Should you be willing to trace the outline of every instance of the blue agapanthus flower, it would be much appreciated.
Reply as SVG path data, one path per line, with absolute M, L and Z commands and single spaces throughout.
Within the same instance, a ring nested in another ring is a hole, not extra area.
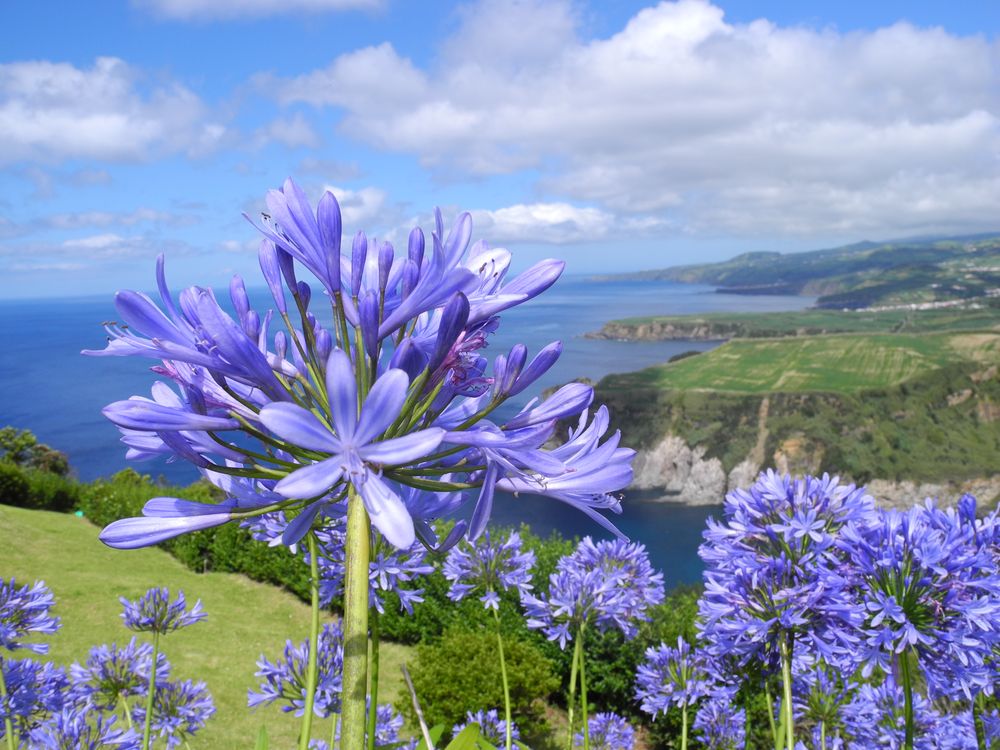
M 308 638 L 298 646 L 291 641 L 286 641 L 283 660 L 272 662 L 262 655 L 257 662 L 258 670 L 255 675 L 263 679 L 257 691 L 248 690 L 248 706 L 253 707 L 279 702 L 283 711 L 289 712 L 294 711 L 297 717 L 303 714 L 306 701 L 306 677 L 310 645 Z M 317 683 L 313 708 L 315 715 L 321 718 L 340 713 L 342 685 L 343 657 L 343 638 L 340 623 L 326 623 L 320 633 L 317 652 Z
M 705 562 L 705 593 L 699 602 L 701 636 L 711 654 L 721 659 L 734 657 L 741 666 L 755 659 L 758 663 L 775 664 L 783 644 L 790 643 L 850 670 L 856 658 L 856 629 L 861 619 L 837 542 L 847 524 L 866 524 L 874 515 L 874 500 L 861 488 L 840 484 L 835 476 L 793 478 L 768 471 L 748 491 L 736 490 L 726 496 L 723 523 L 710 519 L 699 554 Z
M 190 680 L 158 682 L 155 690 L 151 728 L 154 736 L 164 740 L 168 750 L 172 750 L 202 729 L 216 710 L 211 696 L 204 682 L 195 682 Z M 146 715 L 145 702 L 139 701 L 132 708 L 132 716 L 136 726 L 144 726 Z
M 505 720 L 501 717 L 497 709 L 481 710 L 473 712 L 467 712 L 464 721 L 453 726 L 452 735 L 456 737 L 471 724 L 477 724 L 480 729 L 480 736 L 492 745 L 501 746 L 506 742 L 507 725 Z M 520 733 L 515 723 L 511 723 L 511 739 L 520 739 Z
M 636 677 L 636 698 L 640 703 L 643 711 L 655 717 L 661 712 L 666 713 L 671 706 L 686 708 L 694 706 L 708 695 L 712 687 L 712 681 L 702 652 L 693 651 L 688 643 L 679 635 L 676 648 L 661 643 L 659 647 L 649 647 L 645 653 L 645 661 L 638 667 Z
M 234 314 L 226 313 L 210 289 L 190 287 L 175 301 L 166 284 L 162 258 L 156 263 L 160 305 L 140 292 L 120 291 L 114 299 L 122 324 L 108 326 L 109 344 L 91 355 L 145 357 L 159 361 L 154 370 L 164 378 L 146 399 L 136 397 L 109 405 L 103 412 L 121 431 L 131 460 L 165 457 L 189 461 L 227 494 L 219 504 L 203 504 L 176 498 L 155 498 L 144 507 L 142 518 L 117 520 L 100 535 L 111 547 L 134 548 L 265 512 L 284 511 L 283 543 L 293 545 L 323 519 L 343 516 L 352 497 L 363 504 L 375 529 L 396 548 L 408 549 L 417 537 L 430 548 L 439 544 L 430 523 L 475 497 L 469 530 L 474 538 L 486 528 L 496 489 L 548 496 L 573 505 L 612 529 L 601 511 L 621 512 L 615 493 L 631 482 L 631 450 L 620 447 L 618 432 L 606 438 L 609 417 L 603 408 L 587 419 L 594 392 L 588 385 L 569 384 L 505 422 L 491 418 L 503 401 L 523 391 L 554 364 L 562 348 L 556 342 L 530 360 L 520 344 L 490 361 L 482 354 L 504 311 L 534 298 L 556 282 L 565 264 L 547 259 L 509 280 L 510 253 L 471 241 L 472 217 L 463 212 L 448 233 L 438 211 L 428 249 L 421 229 L 412 230 L 404 253 L 358 232 L 342 254 L 342 217 L 335 196 L 326 192 L 314 212 L 302 190 L 290 180 L 267 194 L 259 257 L 262 274 L 273 299 L 273 309 L 262 314 L 252 308 L 242 278 L 234 277 L 228 293 Z M 564 446 L 549 447 L 560 419 L 581 417 Z M 315 278 L 320 294 L 297 275 L 305 268 Z M 463 520 L 446 545 L 467 531 Z
M 695 716 L 692 726 L 700 740 L 707 750 L 743 750 L 746 745 L 746 713 L 736 702 L 736 688 L 729 686 L 716 686 L 701 704 Z
M 953 509 L 946 512 L 930 501 L 907 512 L 882 510 L 875 523 L 853 525 L 845 531 L 839 544 L 856 572 L 856 584 L 863 620 L 859 625 L 864 675 L 870 675 L 876 666 L 890 672 L 898 659 L 914 653 L 932 695 L 968 699 L 981 692 L 992 693 L 997 683 L 996 653 L 1000 646 L 1000 572 L 989 549 L 977 539 L 977 527 Z
M 7 695 L 0 697 L 0 738 L 6 737 L 5 722 L 9 719 L 13 725 L 15 738 L 27 739 L 31 729 L 49 714 L 61 710 L 64 702 L 64 694 L 67 683 L 65 672 L 62 668 L 50 663 L 41 663 L 31 659 L 0 659 L 0 666 Z
M 602 712 L 594 715 L 588 720 L 589 740 L 589 749 L 594 750 L 633 750 L 635 746 L 635 732 L 626 719 L 612 712 Z M 574 747 L 581 748 L 585 747 L 583 731 L 575 735 Z
M 70 666 L 68 695 L 75 704 L 82 705 L 98 710 L 115 711 L 120 701 L 147 694 L 153 651 L 151 644 L 140 643 L 133 637 L 128 643 L 120 647 L 116 643 L 99 645 L 92 648 L 85 663 L 75 663 Z M 165 682 L 169 676 L 170 666 L 164 654 L 158 653 L 157 658 L 157 684 Z
M 443 565 L 443 574 L 451 583 L 448 593 L 449 600 L 457 602 L 474 593 L 481 593 L 480 599 L 486 608 L 499 609 L 499 591 L 514 589 L 522 596 L 531 590 L 531 573 L 535 560 L 534 551 L 521 551 L 522 541 L 518 532 L 512 532 L 502 541 L 492 539 L 488 531 L 473 543 L 461 544 L 451 549 Z
M 592 624 L 601 630 L 617 629 L 631 639 L 637 632 L 637 623 L 648 619 L 648 609 L 664 601 L 663 575 L 653 570 L 644 546 L 619 540 L 594 542 L 586 536 L 572 554 L 560 559 L 555 572 L 550 576 L 548 592 L 539 597 L 525 593 L 521 599 L 527 615 L 528 628 L 541 629 L 549 640 L 557 640 L 562 648 L 575 637 L 581 628 Z
M 77 707 L 61 709 L 29 732 L 32 750 L 141 750 L 141 735 L 128 727 L 115 727 L 117 717 L 102 713 L 83 710 Z
M 169 590 L 165 587 L 149 589 L 138 601 L 131 601 L 124 597 L 119 597 L 124 609 L 121 616 L 127 628 L 134 631 L 164 634 L 204 620 L 208 615 L 203 612 L 200 599 L 188 612 L 184 593 L 179 591 L 176 600 L 171 601 Z
M 51 615 L 49 610 L 54 604 L 54 598 L 50 590 L 41 581 L 18 587 L 14 579 L 6 580 L 0 578 L 0 646 L 10 651 L 25 649 L 40 654 L 48 653 L 48 644 L 25 643 L 21 640 L 33 633 L 52 634 L 59 629 L 59 618 Z

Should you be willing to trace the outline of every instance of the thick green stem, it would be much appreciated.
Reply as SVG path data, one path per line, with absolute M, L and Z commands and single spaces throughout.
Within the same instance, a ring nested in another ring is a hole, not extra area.
M 143 750 L 149 750 L 150 746 L 151 725 L 153 713 L 156 688 L 156 678 L 158 651 L 159 632 L 153 631 L 153 644 L 152 657 L 148 687 L 142 745 Z
M 905 750 L 913 750 L 914 734 L 913 697 L 912 679 L 909 652 L 905 651 L 899 655 L 899 662 L 904 694 L 904 715 L 905 729 L 904 746 Z
M 574 718 L 575 696 L 578 666 L 580 660 L 582 644 L 578 638 L 574 647 L 574 651 L 572 659 L 568 701 L 568 729 L 567 750 L 573 750 L 573 730 Z
M 682 707 L 682 718 L 681 741 L 681 750 L 687 750 L 688 740 L 688 707 L 686 701 Z
M 375 750 L 379 671 L 379 620 L 378 611 L 371 612 L 370 621 L 371 645 L 369 662 L 370 668 L 370 685 L 369 689 L 370 701 L 370 707 L 368 711 L 367 726 L 367 750 Z
M 505 744 L 506 750 L 512 750 L 512 721 L 511 704 L 509 684 L 506 666 L 501 627 L 498 609 L 493 609 L 496 628 L 502 683 L 504 694 L 506 728 L 505 735 Z
M 792 658 L 792 649 L 790 636 L 786 636 L 781 639 L 782 680 L 783 684 L 783 701 L 782 705 L 784 713 L 786 734 L 785 738 L 786 750 L 794 750 L 794 719 L 792 701 L 792 676 L 791 672 Z
M 299 750 L 308 750 L 311 734 L 316 690 L 318 682 L 319 610 L 319 574 L 318 551 L 314 534 L 310 531 L 306 536 L 306 540 L 310 559 L 310 576 L 311 614 L 308 657 L 306 673 L 305 699 L 304 710 L 299 738 Z
M 820 730 L 821 750 L 826 750 L 826 745 L 825 722 L 821 720 L 820 725 Z
M 585 671 L 585 651 L 581 645 L 580 656 L 580 662 L 579 666 L 581 691 L 581 708 L 583 728 L 584 746 L 584 750 L 589 750 L 590 746 L 589 729 L 588 704 Z M 577 639 L 578 643 L 582 644 L 584 639 L 584 626 L 581 625 Z
M 765 681 L 764 689 L 767 706 L 767 714 L 769 726 L 771 734 L 773 747 L 779 748 L 780 744 L 780 740 L 774 716 L 774 702 L 769 687 Z
M 345 579 L 343 633 L 344 641 L 341 746 L 346 749 L 363 748 L 366 723 L 368 624 L 370 532 L 369 518 L 361 498 L 351 485 L 348 502 L 347 532 L 345 548 L 346 575 Z
M 4 726 L 8 750 L 15 750 L 15 744 L 13 723 L 9 706 L 5 706 L 5 713 Z M 8 704 L 8 694 L 6 684 L 3 673 L 3 667 L 4 661 L 0 658 L 0 701 L 4 704 Z

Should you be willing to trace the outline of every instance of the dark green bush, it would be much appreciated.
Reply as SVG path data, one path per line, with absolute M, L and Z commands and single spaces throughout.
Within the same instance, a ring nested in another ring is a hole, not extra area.
M 28 483 L 23 471 L 11 462 L 0 461 L 0 502 L 11 505 L 24 506 L 29 487 Z
M 61 512 L 72 511 L 79 503 L 80 483 L 67 477 L 28 467 L 21 467 L 9 461 L 0 460 L 0 502 L 11 505 L 37 510 L 47 510 Z
M 463 720 L 467 711 L 496 708 L 502 713 L 504 699 L 499 665 L 496 634 L 487 630 L 470 631 L 450 630 L 436 643 L 418 645 L 417 658 L 411 670 L 415 688 L 425 717 L 430 724 L 442 723 L 449 727 Z M 545 730 L 544 701 L 560 686 L 553 665 L 536 647 L 524 640 L 506 637 L 504 644 L 514 721 L 525 735 L 530 737 Z

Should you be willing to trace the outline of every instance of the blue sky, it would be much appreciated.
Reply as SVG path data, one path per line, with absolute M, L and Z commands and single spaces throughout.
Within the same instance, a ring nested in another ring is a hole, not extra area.
M 433 207 L 473 211 L 477 236 L 512 249 L 518 268 L 550 256 L 566 258 L 570 272 L 630 270 L 717 259 L 748 250 L 803 250 L 868 239 L 1000 230 L 1000 4 L 975 2 L 769 2 L 683 0 L 665 3 L 487 0 L 464 3 L 361 0 L 136 0 L 129 2 L 8 3 L 0 48 L 0 298 L 109 293 L 120 287 L 150 288 L 156 253 L 166 252 L 171 283 L 224 286 L 234 271 L 256 279 L 256 234 L 240 215 L 263 209 L 263 194 L 291 175 L 315 198 L 332 189 L 344 207 L 346 229 L 398 240 L 415 222 L 427 226 Z

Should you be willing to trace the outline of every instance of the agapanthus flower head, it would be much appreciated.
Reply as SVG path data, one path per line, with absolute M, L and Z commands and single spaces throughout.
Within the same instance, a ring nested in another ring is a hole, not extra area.
M 619 540 L 594 542 L 590 537 L 585 537 L 572 554 L 560 559 L 555 572 L 550 576 L 548 593 L 540 597 L 528 594 L 522 596 L 529 628 L 541 629 L 549 640 L 558 640 L 563 649 L 582 627 L 592 625 L 601 630 L 618 629 L 628 638 L 637 634 L 637 622 L 649 619 L 648 610 L 664 600 L 663 576 L 653 570 L 644 546 Z
M 43 581 L 38 581 L 31 585 L 17 586 L 15 579 L 5 580 L 0 578 L 0 646 L 10 651 L 24 648 L 38 654 L 48 653 L 48 644 L 25 643 L 21 640 L 32 633 L 49 634 L 56 632 L 59 627 L 59 618 L 51 615 L 49 610 L 54 604 L 54 597 Z
M 862 684 L 843 711 L 845 733 L 850 739 L 848 747 L 854 750 L 877 747 L 897 750 L 904 747 L 905 726 L 903 690 L 889 674 L 885 679 L 875 685 Z M 915 727 L 915 747 L 928 750 L 937 745 L 927 741 L 932 738 L 940 715 L 924 696 L 915 692 L 913 696 L 913 708 Z
M 703 653 L 692 650 L 689 644 L 679 635 L 676 648 L 661 643 L 659 647 L 649 647 L 645 653 L 645 661 L 638 667 L 636 677 L 636 698 L 640 703 L 643 711 L 655 717 L 661 712 L 666 713 L 672 705 L 683 708 L 694 706 L 708 695 L 712 684 Z
M 120 596 L 124 610 L 121 615 L 126 627 L 133 631 L 163 634 L 203 621 L 208 615 L 202 611 L 201 600 L 197 601 L 190 611 L 186 609 L 186 602 L 183 591 L 179 591 L 175 600 L 171 601 L 169 590 L 164 587 L 149 589 L 138 601 L 132 601 Z
M 310 645 L 308 638 L 298 645 L 286 640 L 283 659 L 272 663 L 263 654 L 257 661 L 258 670 L 255 675 L 263 679 L 257 691 L 248 690 L 248 706 L 253 707 L 279 702 L 283 711 L 289 712 L 294 711 L 297 717 L 303 714 L 306 701 L 306 676 Z M 315 693 L 314 712 L 317 717 L 323 718 L 340 712 L 342 684 L 343 658 L 343 638 L 340 623 L 327 623 L 320 632 L 317 653 L 318 680 Z
M 741 666 L 753 660 L 772 664 L 777 658 L 781 643 L 790 638 L 828 661 L 850 670 L 855 654 L 853 633 L 860 619 L 836 542 L 849 524 L 869 524 L 875 512 L 873 499 L 862 488 L 840 484 L 837 478 L 807 476 L 796 479 L 769 471 L 761 474 L 750 490 L 736 490 L 727 494 L 722 523 L 710 519 L 699 554 L 705 562 L 705 593 L 699 603 L 703 639 L 713 656 L 734 657 Z
M 465 720 L 455 725 L 452 730 L 452 735 L 456 737 L 471 724 L 475 724 L 479 726 L 482 738 L 493 745 L 502 746 L 506 740 L 507 725 L 505 719 L 501 717 L 497 709 L 485 710 L 481 709 L 474 712 L 470 711 L 466 713 Z M 519 729 L 512 721 L 511 728 L 512 739 L 520 739 Z
M 70 681 L 68 695 L 74 703 L 98 710 L 114 711 L 121 700 L 147 694 L 153 649 L 150 644 L 141 643 L 134 638 L 120 648 L 116 643 L 99 645 L 92 648 L 85 664 L 73 663 L 69 671 Z M 163 653 L 157 653 L 157 684 L 166 682 L 169 677 L 170 665 Z
M 141 750 L 141 735 L 134 730 L 126 727 L 115 727 L 117 716 L 79 709 L 78 707 L 69 707 L 57 712 L 30 731 L 31 747 L 38 750 Z
M 168 750 L 173 750 L 204 727 L 207 721 L 215 712 L 213 700 L 204 682 L 194 682 L 190 680 L 158 682 L 155 690 L 151 728 L 154 736 L 164 740 Z M 137 726 L 143 726 L 145 722 L 145 703 L 140 701 L 132 709 L 133 720 Z
M 844 736 L 844 710 L 858 688 L 858 684 L 851 680 L 851 676 L 838 669 L 832 669 L 827 665 L 809 658 L 796 658 L 793 664 L 793 704 L 797 729 L 812 733 L 814 745 L 819 744 L 822 736 L 829 743 Z
M 976 539 L 976 527 L 953 511 L 945 512 L 932 501 L 906 512 L 882 510 L 876 522 L 850 528 L 839 543 L 853 566 L 863 620 L 860 626 L 865 676 L 878 667 L 890 672 L 898 659 L 909 653 L 915 654 L 932 695 L 969 699 L 979 692 L 992 693 L 996 684 L 996 649 L 1000 647 L 1000 572 L 990 552 Z
M 449 599 L 457 602 L 474 593 L 480 593 L 480 599 L 486 608 L 499 609 L 499 592 L 513 588 L 522 596 L 531 590 L 531 571 L 535 561 L 534 551 L 521 551 L 522 541 L 518 532 L 511 532 L 504 541 L 494 540 L 488 532 L 474 542 L 460 544 L 450 550 L 443 566 L 444 577 L 452 582 L 448 594 Z
M 228 289 L 233 315 L 225 311 L 210 289 L 191 286 L 174 299 L 167 285 L 162 257 L 156 270 L 160 304 L 138 292 L 120 291 L 114 300 L 122 323 L 108 326 L 109 346 L 91 355 L 147 357 L 161 362 L 154 369 L 166 379 L 153 387 L 152 398 L 132 398 L 109 405 L 104 412 L 120 429 L 130 458 L 172 457 L 193 463 L 211 482 L 219 474 L 235 475 L 261 492 L 255 496 L 239 492 L 234 481 L 221 502 L 207 505 L 176 498 L 156 498 L 144 507 L 142 518 L 116 520 L 100 536 L 111 547 L 133 548 L 269 511 L 282 511 L 288 521 L 280 539 L 289 546 L 351 502 L 363 503 L 373 526 L 395 547 L 407 550 L 416 538 L 434 548 L 438 543 L 429 522 L 455 509 L 441 497 L 450 496 L 459 504 L 478 495 L 468 530 L 474 539 L 486 528 L 496 488 L 547 496 L 571 504 L 613 530 L 602 511 L 621 511 L 615 493 L 631 482 L 631 450 L 620 447 L 618 432 L 605 439 L 610 422 L 605 408 L 586 418 L 594 393 L 588 385 L 570 384 L 501 425 L 489 418 L 506 399 L 523 391 L 556 362 L 562 345 L 552 343 L 529 362 L 527 349 L 518 345 L 491 362 L 482 354 L 504 311 L 535 297 L 556 282 L 565 264 L 547 259 L 509 280 L 510 253 L 472 242 L 472 216 L 462 213 L 448 232 L 438 210 L 429 242 L 418 228 L 411 233 L 404 253 L 359 232 L 350 243 L 342 243 L 342 217 L 336 198 L 327 191 L 314 211 L 302 189 L 290 180 L 267 194 L 259 261 L 275 309 L 262 314 L 252 308 L 243 280 L 236 276 Z M 559 421 L 583 415 L 564 446 L 549 447 Z M 323 321 L 309 309 L 320 298 L 329 301 L 333 321 Z M 296 274 L 303 267 L 316 277 L 322 296 Z M 467 527 L 456 524 L 450 545 Z
M 50 663 L 43 663 L 30 659 L 9 659 L 0 659 L 6 695 L 0 697 L 0 738 L 6 737 L 4 722 L 9 718 L 13 724 L 15 737 L 25 739 L 29 736 L 30 730 L 49 714 L 61 710 L 64 702 L 64 694 L 67 683 L 65 672 L 61 667 Z
M 718 685 L 709 694 L 706 700 L 702 702 L 695 716 L 692 726 L 697 736 L 708 750 L 742 750 L 745 746 L 746 715 L 744 710 L 735 704 L 736 688 Z
M 589 747 L 593 750 L 633 750 L 635 741 L 635 732 L 626 719 L 612 712 L 602 712 L 594 715 L 588 720 L 589 740 Z M 585 747 L 585 738 L 582 731 L 576 734 L 574 738 L 576 749 Z

